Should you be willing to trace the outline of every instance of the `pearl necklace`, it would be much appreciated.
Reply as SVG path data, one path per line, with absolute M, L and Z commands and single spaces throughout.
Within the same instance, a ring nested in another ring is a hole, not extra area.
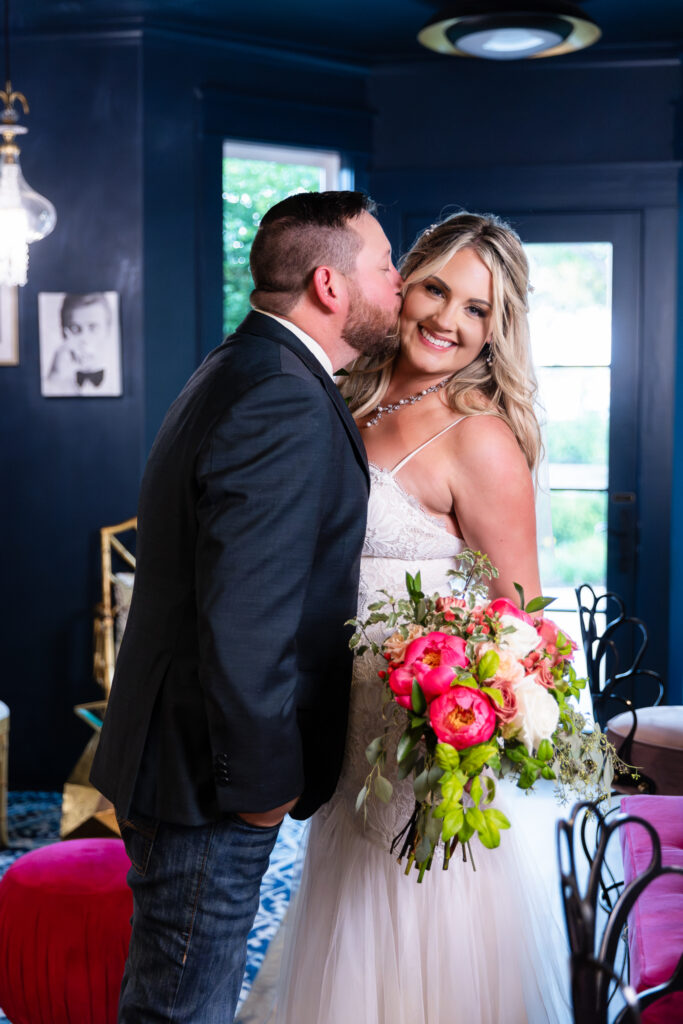
M 384 414 L 390 414 L 398 410 L 405 405 L 412 405 L 419 401 L 428 394 L 438 392 L 447 385 L 452 378 L 449 377 L 436 384 L 396 402 L 383 406 L 380 403 L 369 412 L 377 414 L 364 425 L 370 427 L 378 423 L 382 418 Z

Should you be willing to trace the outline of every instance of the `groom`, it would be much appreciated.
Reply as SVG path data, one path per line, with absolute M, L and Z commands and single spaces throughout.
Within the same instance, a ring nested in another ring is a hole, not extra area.
M 128 879 L 134 895 L 133 931 L 119 1005 L 120 1024 L 172 1021 L 193 1024 L 232 1020 L 243 977 L 247 937 L 258 906 L 259 886 L 285 812 L 303 820 L 332 795 L 342 761 L 351 667 L 344 622 L 354 615 L 369 484 L 363 444 L 331 375 L 358 355 L 385 352 L 399 313 L 401 281 L 370 200 L 357 191 L 297 194 L 274 206 L 262 220 L 251 251 L 253 309 L 235 333 L 207 357 L 170 408 L 151 451 L 141 487 L 134 594 L 91 780 L 114 804 L 132 867 Z

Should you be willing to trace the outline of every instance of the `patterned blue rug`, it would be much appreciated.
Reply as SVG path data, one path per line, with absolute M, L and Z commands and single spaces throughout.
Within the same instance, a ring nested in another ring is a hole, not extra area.
M 262 963 L 271 940 L 277 932 L 288 905 L 292 888 L 298 881 L 300 862 L 299 851 L 306 827 L 305 823 L 286 818 L 280 831 L 267 873 L 263 878 L 259 908 L 248 942 L 246 973 L 240 997 L 240 1006 L 247 996 Z M 57 841 L 59 836 L 61 793 L 16 791 L 8 795 L 8 828 L 10 843 L 9 849 L 0 851 L 0 877 L 11 864 L 27 851 Z M 0 1009 L 0 1021 L 7 1020 Z

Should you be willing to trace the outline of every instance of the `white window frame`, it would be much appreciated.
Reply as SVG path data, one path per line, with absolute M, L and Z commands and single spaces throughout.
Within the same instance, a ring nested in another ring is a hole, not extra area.
M 223 158 L 230 158 L 279 163 L 286 163 L 319 167 L 325 172 L 325 182 L 322 190 L 334 190 L 352 187 L 350 182 L 351 172 L 341 167 L 341 157 L 339 152 L 276 145 L 255 143 L 226 139 L 223 143 Z

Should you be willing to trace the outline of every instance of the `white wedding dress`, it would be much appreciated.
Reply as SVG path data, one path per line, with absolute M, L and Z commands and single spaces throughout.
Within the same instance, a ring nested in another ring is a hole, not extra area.
M 381 684 L 376 673 L 383 663 L 369 652 L 355 660 L 345 760 L 337 791 L 312 820 L 300 888 L 289 915 L 275 1020 L 279 1024 L 563 1024 L 569 1022 L 567 950 L 559 917 L 559 886 L 555 871 L 554 824 L 561 811 L 547 795 L 526 797 L 510 783 L 499 782 L 495 804 L 512 820 L 512 829 L 502 832 L 500 848 L 491 851 L 472 840 L 476 871 L 456 854 L 446 872 L 436 860 L 420 885 L 415 871 L 406 876 L 388 847 L 415 807 L 411 779 L 398 783 L 392 760 L 401 725 L 396 726 L 384 773 L 394 782 L 394 797 L 387 806 L 371 796 L 365 817 L 355 811 L 355 800 L 369 771 L 364 749 L 381 730 Z M 421 571 L 423 591 L 449 593 L 447 572 L 463 544 L 399 485 L 395 475 L 423 446 L 390 471 L 371 466 L 371 492 L 360 582 L 359 615 L 364 618 L 379 589 L 404 597 L 406 572 Z

